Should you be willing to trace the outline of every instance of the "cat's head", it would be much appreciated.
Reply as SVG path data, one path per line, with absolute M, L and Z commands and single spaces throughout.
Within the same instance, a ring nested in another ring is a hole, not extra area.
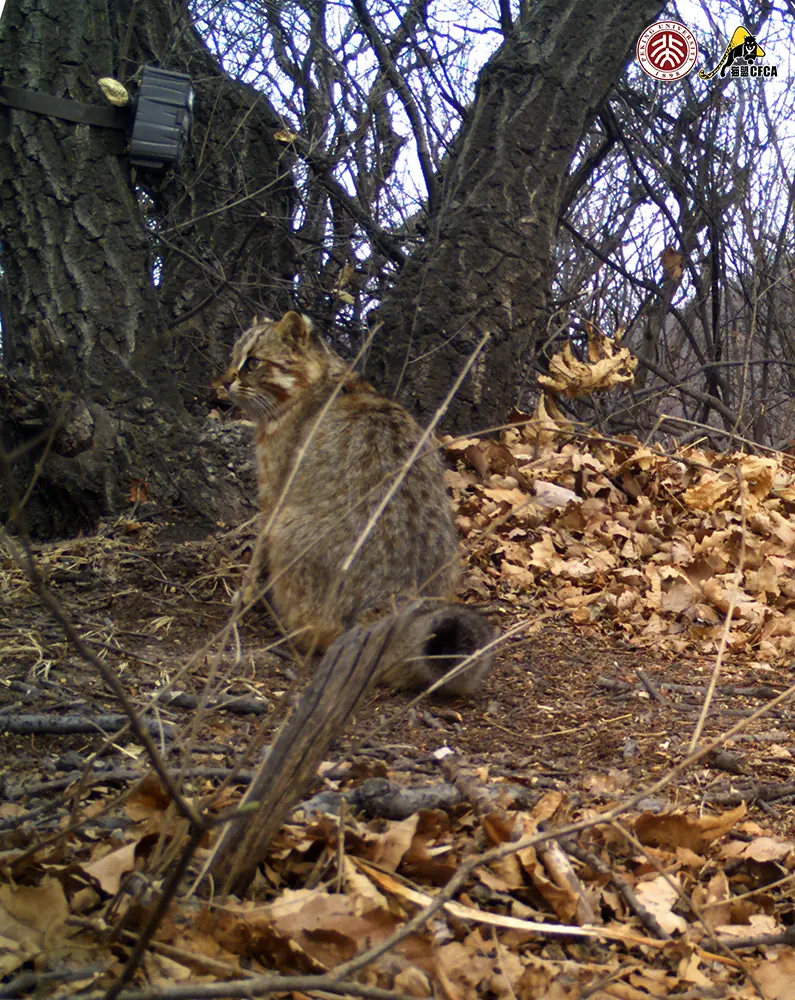
M 251 327 L 239 337 L 234 347 L 231 362 L 227 372 L 213 383 L 221 396 L 227 397 L 255 420 L 270 420 L 278 418 L 285 408 L 310 385 L 324 377 L 329 371 L 333 356 L 314 331 L 311 319 L 290 310 L 279 321 L 255 318 Z

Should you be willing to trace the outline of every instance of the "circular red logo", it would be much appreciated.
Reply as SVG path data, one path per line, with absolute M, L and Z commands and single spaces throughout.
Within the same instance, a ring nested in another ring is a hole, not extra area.
M 698 54 L 698 44 L 693 32 L 680 22 L 672 21 L 659 21 L 647 27 L 638 39 L 637 48 L 637 57 L 642 69 L 650 76 L 657 80 L 674 81 L 684 78 L 694 67 Z

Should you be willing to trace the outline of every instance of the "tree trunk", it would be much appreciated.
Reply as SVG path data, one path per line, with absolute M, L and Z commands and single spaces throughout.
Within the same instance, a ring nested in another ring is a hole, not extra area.
M 100 517 L 128 509 L 131 497 L 167 506 L 181 501 L 210 518 L 239 518 L 255 508 L 249 477 L 230 474 L 227 435 L 216 426 L 198 425 L 189 410 L 207 411 L 210 380 L 222 367 L 233 336 L 259 306 L 284 305 L 293 267 L 285 233 L 293 199 L 288 163 L 278 161 L 284 150 L 272 137 L 280 122 L 261 94 L 227 80 L 187 20 L 180 0 L 83 0 L 66 6 L 58 0 L 9 0 L 0 25 L 0 57 L 4 84 L 107 107 L 95 80 L 113 75 L 136 93 L 139 67 L 148 62 L 192 75 L 197 91 L 193 134 L 178 167 L 162 177 L 131 173 L 125 133 L 0 106 L 0 217 L 3 234 L 3 364 L 0 368 L 0 423 L 3 446 L 15 455 L 15 474 L 22 493 L 36 480 L 25 510 L 29 529 L 44 537 L 93 528 Z
M 475 102 L 452 151 L 445 172 L 440 210 L 430 221 L 426 247 L 407 264 L 381 308 L 382 335 L 372 348 L 373 376 L 421 418 L 433 412 L 485 330 L 493 336 L 451 407 L 446 424 L 451 430 L 466 432 L 499 423 L 529 385 L 536 343 L 544 338 L 550 320 L 547 307 L 557 227 L 573 156 L 587 128 L 644 29 L 663 8 L 659 0 L 544 0 L 524 5 L 525 13 L 481 73 Z

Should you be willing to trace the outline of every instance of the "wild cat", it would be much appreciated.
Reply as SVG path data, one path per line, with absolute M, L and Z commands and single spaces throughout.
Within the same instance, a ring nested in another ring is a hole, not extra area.
M 263 523 L 268 526 L 265 542 L 272 599 L 282 625 L 292 633 L 299 648 L 322 650 L 357 621 L 390 612 L 402 599 L 420 597 L 453 600 L 461 571 L 459 541 L 437 451 L 426 448 L 410 467 L 348 567 L 343 569 L 354 545 L 421 437 L 421 428 L 402 406 L 380 395 L 321 341 L 308 317 L 289 311 L 278 321 L 257 318 L 236 342 L 229 368 L 217 384 L 255 422 L 259 494 Z M 382 680 L 394 687 L 425 688 L 453 665 L 450 657 L 433 656 L 437 635 L 427 636 L 427 654 L 394 662 Z M 447 694 L 470 693 L 490 668 L 490 658 L 484 657 L 444 687 Z M 457 617 L 473 634 L 474 649 L 492 637 L 487 621 L 474 610 L 458 606 Z

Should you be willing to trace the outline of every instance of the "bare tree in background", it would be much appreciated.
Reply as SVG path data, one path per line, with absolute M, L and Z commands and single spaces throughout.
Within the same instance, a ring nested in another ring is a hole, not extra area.
M 566 100 L 578 100 L 568 76 L 562 96 L 554 90 L 562 76 L 547 19 L 563 16 L 561 8 L 535 5 L 514 16 L 504 4 L 466 23 L 431 4 L 384 5 L 359 3 L 346 7 L 263 8 L 268 27 L 261 40 L 272 57 L 263 71 L 295 133 L 294 145 L 303 162 L 301 232 L 305 244 L 300 299 L 342 348 L 362 342 L 362 314 L 376 304 L 382 325 L 367 364 L 370 377 L 427 416 L 471 347 L 472 333 L 488 327 L 495 335 L 491 351 L 457 399 L 450 426 L 470 430 L 502 419 L 512 404 L 533 392 L 532 361 L 548 342 L 552 350 L 576 319 L 594 322 L 610 334 L 622 329 L 646 366 L 611 414 L 575 408 L 585 419 L 606 419 L 605 429 L 652 429 L 660 411 L 748 434 L 748 420 L 735 409 L 740 396 L 751 403 L 758 435 L 759 393 L 774 374 L 775 357 L 742 364 L 726 352 L 739 286 L 749 287 L 746 235 L 770 227 L 785 247 L 792 227 L 786 208 L 791 171 L 786 133 L 792 102 L 785 87 L 727 77 L 704 83 L 695 74 L 679 84 L 654 83 L 633 63 L 601 103 L 591 82 L 578 149 L 571 157 L 570 121 L 563 113 Z M 742 22 L 763 35 L 773 60 L 790 49 L 791 26 L 762 3 L 753 8 L 721 6 L 729 31 Z M 701 17 L 711 28 L 700 32 L 707 66 L 716 64 L 727 41 L 713 15 L 718 9 L 705 1 Z M 548 39 L 549 60 L 533 83 L 534 39 Z M 577 24 L 602 31 L 569 6 L 565 25 L 575 47 Z M 553 168 L 540 139 L 544 133 L 567 164 Z M 510 112 L 527 86 L 526 120 Z M 531 177 L 539 184 L 531 213 L 524 202 Z M 471 68 L 484 50 L 493 54 L 477 77 Z M 780 273 L 765 279 L 783 295 L 788 283 Z M 514 165 L 500 160 L 506 149 L 521 149 Z M 766 194 L 764 213 L 754 197 L 762 189 Z M 773 132 L 782 137 L 773 163 Z M 547 134 L 542 117 L 553 107 Z
M 452 403 L 447 426 L 461 430 L 500 421 L 529 378 L 537 338 L 544 334 L 558 218 L 569 189 L 566 176 L 576 150 L 646 24 L 660 11 L 661 3 L 542 2 L 527 6 L 514 18 L 506 4 L 494 11 L 494 23 L 470 13 L 477 30 L 498 32 L 502 40 L 472 86 L 462 57 L 471 52 L 477 35 L 460 23 L 442 24 L 429 3 L 385 4 L 355 0 L 351 10 L 327 4 L 263 8 L 273 46 L 273 64 L 289 82 L 286 107 L 299 131 L 294 142 L 311 175 L 300 233 L 308 241 L 307 264 L 327 296 L 354 291 L 338 278 L 351 266 L 382 300 L 379 318 L 383 325 L 368 359 L 368 372 L 383 389 L 393 392 L 421 417 L 434 410 L 485 328 L 494 335 L 475 373 Z M 396 220 L 391 180 L 402 141 L 397 118 L 410 132 L 418 185 L 416 211 Z M 364 78 L 350 75 L 361 64 L 370 67 Z M 330 237 L 321 256 L 316 249 L 324 233 Z M 366 254 L 357 244 L 363 237 L 370 243 Z
M 36 479 L 26 507 L 30 529 L 45 535 L 94 527 L 101 516 L 129 507 L 131 499 L 184 503 L 210 517 L 232 516 L 246 509 L 246 497 L 218 489 L 228 462 L 224 443 L 207 440 L 204 452 L 196 448 L 199 431 L 190 411 L 208 409 L 210 374 L 224 363 L 230 332 L 247 321 L 257 304 L 287 305 L 295 266 L 289 236 L 293 194 L 290 155 L 272 138 L 280 123 L 264 95 L 225 77 L 177 2 L 84 0 L 70 7 L 52 1 L 8 0 L 0 25 L 0 59 L 6 84 L 93 104 L 102 102 L 96 79 L 114 75 L 134 89 L 146 62 L 190 73 L 198 91 L 193 139 L 179 170 L 163 178 L 131 174 L 124 133 L 6 107 L 0 110 L 0 214 L 2 234 L 4 368 L 0 368 L 0 416 L 3 444 L 16 458 L 17 477 L 26 487 Z
M 785 134 L 791 100 L 757 80 L 655 84 L 626 62 L 641 30 L 660 13 L 660 2 L 446 5 L 429 0 L 271 3 L 260 0 L 196 0 L 189 18 L 182 2 L 81 0 L 76 14 L 9 0 L 0 30 L 5 82 L 97 103 L 96 77 L 113 74 L 133 88 L 146 61 L 189 72 L 197 86 L 197 127 L 180 169 L 163 177 L 131 177 L 121 135 L 2 108 L 2 216 L 4 362 L 0 382 L 4 442 L 16 455 L 20 481 L 38 480 L 29 500 L 30 521 L 40 533 L 68 532 L 140 500 L 187 505 L 211 517 L 237 517 L 254 498 L 227 476 L 229 432 L 195 421 L 210 409 L 209 381 L 220 369 L 232 339 L 254 312 L 294 306 L 310 312 L 341 353 L 353 354 L 379 320 L 365 373 L 424 417 L 436 407 L 483 329 L 494 337 L 453 406 L 447 426 L 471 431 L 498 421 L 533 390 L 533 366 L 540 350 L 580 319 L 625 335 L 644 361 L 645 376 L 607 412 L 574 409 L 609 429 L 653 427 L 659 409 L 733 433 L 771 435 L 760 392 L 785 407 L 793 358 L 788 336 L 792 162 Z M 774 158 L 780 175 L 761 180 L 765 151 Z M 711 38 L 717 62 L 723 42 L 716 27 Z
M 793 437 L 791 316 L 793 301 L 792 245 L 795 172 L 791 97 L 787 87 L 764 79 L 716 79 L 706 85 L 690 77 L 681 88 L 659 91 L 639 72 L 630 72 L 614 91 L 602 126 L 616 138 L 612 149 L 595 174 L 593 191 L 581 194 L 564 218 L 565 236 L 558 242 L 559 270 L 554 294 L 574 312 L 613 335 L 623 329 L 624 340 L 638 355 L 642 365 L 634 385 L 611 398 L 611 412 L 594 412 L 591 403 L 573 408 L 586 422 L 598 418 L 605 431 L 654 430 L 663 415 L 678 419 L 663 426 L 683 437 L 702 437 L 707 424 L 715 444 L 725 448 L 740 438 L 781 446 Z M 765 25 L 764 19 L 748 26 L 765 32 L 767 50 L 773 62 L 790 48 L 792 25 L 782 20 Z M 706 64 L 716 63 L 722 51 L 720 35 Z

